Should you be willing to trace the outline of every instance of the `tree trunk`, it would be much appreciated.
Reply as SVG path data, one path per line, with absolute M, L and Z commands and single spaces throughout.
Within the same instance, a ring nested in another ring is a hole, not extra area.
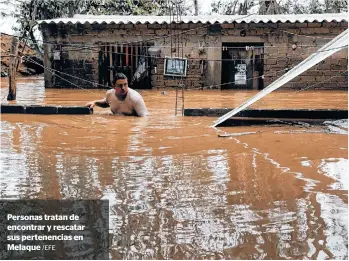
M 71 18 L 74 16 L 74 3 L 73 2 L 69 2 L 68 4 L 69 14 L 68 12 L 68 17 Z
M 194 0 L 195 16 L 199 15 L 198 14 L 198 0 Z

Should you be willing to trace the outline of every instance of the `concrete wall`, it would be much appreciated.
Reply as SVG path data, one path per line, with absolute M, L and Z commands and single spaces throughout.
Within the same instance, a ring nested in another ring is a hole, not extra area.
M 47 71 L 45 73 L 45 87 L 77 87 L 65 81 L 65 79 L 83 88 L 102 88 L 93 82 L 98 82 L 98 59 L 99 43 L 113 43 L 141 41 L 147 39 L 153 38 L 151 42 L 156 46 L 170 46 L 172 41 L 172 45 L 176 47 L 172 56 L 181 56 L 182 50 L 184 55 L 189 60 L 188 65 L 187 76 L 184 81 L 187 88 L 199 88 L 211 86 L 218 89 L 221 82 L 221 61 L 208 61 L 221 59 L 223 42 L 252 42 L 264 43 L 264 87 L 282 75 L 285 68 L 291 68 L 296 65 L 340 33 L 347 29 L 348 23 L 323 22 L 319 23 L 237 24 L 221 24 L 221 30 L 213 30 L 208 25 L 196 24 L 184 24 L 177 30 L 171 30 L 170 25 L 105 25 L 91 25 L 87 24 L 81 25 L 59 25 L 47 24 L 41 25 L 44 41 L 51 42 L 53 45 L 45 45 L 45 56 L 44 63 L 49 69 L 54 67 L 53 54 L 56 49 L 60 50 L 61 56 L 60 66 L 54 68 L 83 79 L 85 81 L 65 75 L 64 80 Z M 297 89 L 304 88 L 317 84 L 314 88 L 329 89 L 348 89 L 347 69 L 348 61 L 348 52 L 346 48 L 332 56 L 295 79 L 283 87 Z M 153 70 L 151 78 L 153 88 L 162 88 L 176 85 L 181 81 L 163 77 L 164 63 L 164 56 L 171 56 L 171 49 L 166 47 L 161 47 L 161 56 L 157 61 L 157 71 Z M 168 35 L 183 32 L 182 30 L 189 30 L 188 32 L 165 38 L 159 36 Z M 319 84 L 318 83 L 333 76 L 342 74 L 344 75 L 336 77 L 325 83 Z M 73 44 L 89 45 L 91 49 L 83 49 Z M 243 29 L 247 36 L 240 36 Z M 220 48 L 206 48 L 200 49 L 199 46 Z M 295 35 L 288 34 L 282 30 L 294 33 Z M 293 44 L 297 45 L 296 50 L 292 49 Z M 318 38 L 307 37 L 299 35 L 313 36 Z M 178 49 L 178 40 L 181 45 Z

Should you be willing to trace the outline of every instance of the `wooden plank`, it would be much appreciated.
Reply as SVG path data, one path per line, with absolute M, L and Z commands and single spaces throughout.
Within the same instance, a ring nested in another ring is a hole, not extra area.
M 79 115 L 91 114 L 93 113 L 93 109 L 87 108 L 89 107 L 79 106 L 60 106 L 38 105 L 7 105 L 1 104 L 1 114 L 81 114 Z
M 81 106 L 57 106 L 57 114 L 77 114 L 82 115 L 89 114 L 93 114 L 93 108 L 91 109 L 87 107 Z
M 27 106 L 25 107 L 26 111 L 26 114 L 57 114 L 58 110 L 56 106 L 46 106 L 34 105 L 30 105 L 32 106 Z
M 1 104 L 1 110 L 0 112 L 3 114 L 11 113 L 12 115 L 12 113 L 19 114 L 25 113 L 25 107 L 21 105 L 5 105 Z
M 239 112 L 236 116 L 238 117 L 269 118 L 273 118 L 302 119 L 348 119 L 348 110 L 330 109 L 250 109 Z M 184 110 L 184 116 L 207 116 L 218 117 L 225 114 L 234 109 L 230 108 L 215 109 L 211 108 L 200 108 L 196 109 L 188 108 Z

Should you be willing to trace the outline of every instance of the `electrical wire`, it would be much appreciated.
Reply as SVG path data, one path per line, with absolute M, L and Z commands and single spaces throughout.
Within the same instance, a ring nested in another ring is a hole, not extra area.
M 61 72 L 57 70 L 48 68 L 45 66 L 40 65 L 42 64 L 37 63 L 33 60 L 29 58 L 32 62 L 43 67 L 45 69 L 51 72 L 54 71 L 58 72 L 71 77 L 74 78 L 87 82 L 92 83 L 92 84 L 109 88 L 111 87 L 107 86 L 83 79 L 79 77 Z M 227 83 L 221 84 L 216 85 L 204 86 L 196 89 L 201 89 L 209 87 L 211 88 L 216 86 L 220 86 L 228 84 L 234 83 L 236 82 L 231 82 Z M 346 47 L 347 45 L 339 47 L 336 48 L 328 49 L 321 51 L 316 51 L 319 52 L 323 52 Z M 73 85 L 78 87 L 87 91 L 89 91 L 83 88 L 82 88 L 58 75 L 57 76 L 59 77 Z M 247 80 L 249 80 L 266 76 L 267 75 L 261 75 L 263 76 L 254 77 Z M 217 61 L 222 61 L 222 59 L 218 60 L 214 60 Z M 288 68 L 281 71 L 289 70 Z M 199 58 L 198 58 L 198 60 L 204 60 Z M 232 61 L 231 59 L 227 59 L 227 60 Z M 310 86 L 306 88 L 309 88 L 313 86 Z M 240 60 L 244 60 L 246 59 L 242 59 Z M 333 78 L 332 76 L 330 79 Z M 317 85 L 316 83 L 314 86 Z
M 261 49 L 276 48 L 281 50 L 286 49 L 292 48 L 292 45 L 286 47 L 282 46 L 267 45 L 265 46 L 247 46 L 249 45 L 241 47 L 237 47 L 221 46 L 223 47 L 215 46 L 199 46 L 200 47 L 202 47 L 206 49 L 241 49 L 246 50 L 247 48 L 254 49 Z M 76 50 L 81 50 L 85 49 L 89 50 L 89 48 L 94 49 L 94 48 L 107 47 L 111 45 L 115 45 L 119 43 L 118 42 L 112 43 L 112 42 L 108 44 L 104 44 L 96 46 L 85 46 L 81 45 L 84 46 Z M 297 45 L 297 49 L 300 48 L 315 48 L 319 46 L 315 45 Z M 155 47 L 164 48 L 171 48 L 171 45 L 155 45 Z M 191 46 L 184 46 L 184 48 L 197 48 L 198 46 Z M 60 44 L 58 45 L 65 46 L 69 46 L 74 44 Z M 57 45 L 57 43 L 47 43 L 53 45 Z M 72 50 L 70 49 L 64 49 L 67 50 Z M 129 44 L 125 45 L 128 46 L 128 45 Z
M 228 47 L 224 46 L 220 47 L 214 46 L 183 46 L 183 48 L 190 49 L 196 49 L 199 47 L 201 47 L 205 49 L 233 49 L 244 50 L 249 51 L 263 49 L 261 50 L 268 49 L 274 49 L 274 48 L 279 51 L 280 50 L 286 50 L 291 49 L 294 51 L 299 50 L 299 48 L 318 48 L 324 46 L 324 45 L 320 46 L 316 45 L 309 45 L 299 46 L 297 45 L 295 49 L 290 45 L 288 46 L 256 46 L 234 47 Z M 121 45 L 119 45 L 117 41 L 116 43 L 110 43 L 106 45 L 98 45 L 91 47 L 84 47 L 76 48 L 72 47 L 71 49 L 67 48 L 64 48 L 64 50 L 59 50 L 63 52 L 72 51 L 81 51 L 85 50 L 88 51 L 92 51 L 95 49 L 99 49 L 102 47 L 116 46 L 125 47 L 131 47 L 128 45 L 125 46 Z M 170 46 L 154 45 L 155 46 L 149 45 L 148 44 L 149 47 L 170 48 L 172 47 Z M 139 45 L 134 45 L 136 46 L 130 46 L 133 47 L 143 47 Z M 117 53 L 123 53 L 121 52 L 114 52 Z M 55 51 L 54 49 L 51 53 Z
M 195 58 L 186 58 L 187 60 L 192 61 L 214 61 L 218 62 L 227 61 L 244 61 L 248 59 L 242 59 L 244 58 L 238 59 L 215 59 Z M 136 57 L 154 58 L 161 59 L 165 59 L 165 57 L 156 57 L 148 55 L 133 54 L 124 52 L 105 52 L 103 53 L 108 53 L 124 55 L 125 57 L 129 56 Z M 257 60 L 263 60 L 274 59 L 290 61 L 295 60 L 288 58 L 284 58 L 284 56 L 272 56 L 268 57 L 260 58 Z M 343 46 L 337 47 L 324 50 L 320 51 L 311 52 L 311 54 L 324 52 L 339 49 L 343 49 L 349 45 L 345 45 Z M 97 53 L 100 51 L 91 51 L 87 53 L 86 52 L 86 56 L 89 53 Z M 54 54 L 54 51 L 50 52 Z M 269 54 L 264 54 L 267 55 Z
M 106 88 L 110 88 L 110 86 L 103 85 L 98 83 L 87 80 L 76 76 L 59 71 L 52 68 L 49 68 L 45 66 L 38 63 L 29 57 L 26 57 L 26 59 L 27 59 L 31 62 L 42 67 L 43 68 L 50 71 L 51 73 L 53 72 L 57 72 L 70 77 L 80 80 L 90 83 L 92 83 L 94 85 L 101 86 Z M 73 85 L 77 86 L 76 84 L 72 83 Z M 70 83 L 72 82 L 67 81 Z M 56 74 L 55 74 L 55 75 L 59 76 Z M 64 79 L 63 77 L 62 79 Z
M 347 99 L 349 98 L 344 96 L 342 99 L 335 107 L 337 110 L 339 107 L 339 106 L 345 99 L 346 97 Z
M 337 75 L 331 77 L 322 81 L 309 86 L 305 88 L 295 92 L 296 93 L 298 93 L 311 88 L 315 86 L 329 81 L 334 78 L 339 77 L 343 75 L 345 75 L 343 74 L 348 72 L 347 70 Z
M 28 56 L 25 55 L 24 57 L 33 63 L 38 65 L 51 72 L 57 72 L 67 76 L 93 84 L 94 85 L 110 88 L 110 86 L 108 86 L 94 82 L 81 78 L 76 76 L 59 71 L 51 68 L 49 68 L 38 63 L 32 59 Z M 235 80 L 234 82 L 224 83 L 225 84 L 211 85 L 205 86 L 197 88 L 195 89 L 211 88 L 217 86 L 221 86 L 223 85 L 235 83 Z M 266 74 L 248 79 L 249 80 L 267 76 L 269 76 L 269 74 L 265 75 Z M 287 68 L 279 71 L 287 71 L 293 68 Z M 59 76 L 61 78 L 65 80 L 65 79 Z M 70 83 L 72 82 L 68 81 L 66 81 Z M 76 86 L 78 85 L 74 84 L 72 84 Z M 327 51 L 330 50 L 329 48 Z M 332 48 L 335 49 L 337 48 Z M 278 70 L 277 72 L 279 72 Z M 193 89 L 192 87 L 191 89 Z
M 31 59 L 32 58 L 26 57 L 32 62 L 42 67 L 52 73 L 54 73 L 54 71 L 67 75 L 71 77 L 79 79 L 90 83 L 97 84 L 97 83 L 86 80 L 75 76 L 64 73 L 61 72 L 53 69 L 51 69 L 38 63 Z M 334 78 L 341 76 L 348 71 L 346 71 L 331 77 L 330 78 L 323 81 L 319 82 L 300 90 L 295 92 L 296 93 L 306 90 L 315 86 L 329 81 Z M 233 84 L 237 81 L 231 81 L 233 82 L 224 83 L 220 84 L 203 86 L 204 87 L 192 88 L 188 89 L 188 90 L 192 90 L 201 89 L 202 90 L 206 88 L 210 88 L 227 85 L 229 84 Z M 246 81 L 261 78 L 272 75 L 274 76 L 278 73 L 286 70 L 288 69 L 284 69 L 284 70 L 277 71 L 270 74 L 266 74 L 261 76 L 253 77 L 246 79 Z M 63 80 L 81 89 L 90 93 L 95 94 L 87 89 L 79 86 L 76 84 L 64 78 L 57 74 L 54 74 Z M 337 107 L 343 102 L 345 98 L 343 98 L 337 106 Z M 98 85 L 109 88 L 111 87 L 99 84 Z M 289 96 L 291 95 L 290 93 Z
M 316 83 L 301 89 L 297 91 L 294 91 L 294 93 L 291 93 L 285 96 L 287 97 L 295 95 L 295 93 L 297 93 L 307 90 L 316 86 L 324 83 L 329 81 L 333 79 L 344 75 L 344 73 L 345 73 L 349 72 L 347 70 L 345 71 L 340 73 L 336 75 L 324 80 L 320 82 L 318 82 Z M 343 101 L 345 97 L 342 100 L 335 108 L 339 108 L 338 107 L 342 101 Z M 260 101 L 261 104 L 265 104 L 265 101 Z
M 312 38 L 315 39 L 319 39 L 332 40 L 333 38 L 324 37 L 312 36 L 300 34 L 295 33 L 284 30 L 278 29 L 280 31 L 288 34 L 295 35 L 302 37 Z
M 29 57 L 28 58 L 30 60 L 34 63 L 44 68 L 44 69 L 49 70 L 52 74 L 52 72 L 56 72 L 61 73 L 68 76 L 90 83 L 105 87 L 110 88 L 110 86 L 106 86 L 104 85 L 98 84 L 95 82 L 89 81 L 85 79 L 61 72 L 54 69 L 49 68 L 36 62 Z M 266 76 L 271 76 L 271 75 L 275 76 L 278 72 L 282 72 L 287 70 L 289 69 L 284 69 L 271 73 L 272 74 L 267 74 L 256 77 L 249 78 L 246 80 L 250 80 L 259 78 L 263 78 Z M 191 88 L 190 90 L 207 88 L 211 88 L 217 86 L 221 86 L 229 84 L 235 83 L 235 81 L 231 82 L 221 84 L 213 85 L 209 85 L 198 88 Z M 77 85 L 61 77 L 59 77 L 76 86 L 78 86 Z M 84 89 L 85 88 L 79 87 L 80 88 Z M 55 74 L 55 75 L 59 76 L 56 74 Z M 86 90 L 88 91 L 87 88 Z
M 127 45 L 135 43 L 142 43 L 171 36 L 178 36 L 178 40 L 181 35 L 191 31 L 208 27 L 211 25 L 207 25 L 195 28 L 187 30 L 177 33 L 169 35 L 160 36 L 144 40 L 122 43 L 117 44 L 123 44 Z M 62 72 L 42 66 L 42 65 L 29 58 L 32 62 L 43 67 L 45 69 L 51 72 L 56 71 L 65 75 L 91 83 L 101 86 L 109 88 L 109 86 L 99 84 Z M 329 38 L 310 36 L 299 34 L 294 33 L 284 30 L 279 30 L 279 31 L 290 34 L 294 35 L 307 37 L 317 39 L 328 39 L 332 40 L 334 38 Z M 195 60 L 218 61 L 222 61 L 226 60 L 230 61 L 235 60 L 247 60 L 245 59 L 217 59 L 209 60 L 198 58 L 191 58 L 188 60 Z M 337 75 L 319 83 L 314 84 L 305 88 L 301 91 L 308 89 L 324 82 L 326 82 L 338 76 Z M 69 81 L 62 77 L 57 74 L 56 75 L 60 78 L 77 87 L 86 91 L 88 91 L 87 89 L 80 87 L 74 83 Z M 201 89 L 207 87 L 223 86 L 223 85 L 235 83 L 236 81 L 222 84 L 206 86 L 198 88 Z M 347 45 L 339 47 L 325 50 L 316 52 L 324 52 L 329 51 L 335 49 L 340 49 L 348 46 Z M 250 80 L 266 76 L 267 75 L 261 75 L 263 76 L 253 77 L 246 80 Z M 246 49 L 246 47 L 225 47 L 227 48 L 238 49 L 236 48 Z M 76 44 L 68 44 L 65 46 L 80 46 L 82 45 Z M 208 46 L 203 48 L 222 48 L 220 47 L 212 47 Z M 103 46 L 110 46 L 108 45 L 102 45 L 93 48 L 99 48 Z M 111 53 L 125 54 L 127 53 L 113 52 Z M 275 48 L 273 47 L 268 47 L 264 46 L 261 48 Z M 41 41 L 45 44 L 50 44 L 46 42 Z M 165 48 L 165 45 L 160 47 Z M 143 56 L 146 57 L 153 57 L 151 56 Z M 246 16 L 247 17 L 253 14 L 251 14 Z M 58 43 L 52 43 L 53 45 Z M 285 69 L 281 71 L 289 70 Z M 134 54 L 130 56 L 135 56 Z M 32 40 L 31 38 L 28 40 Z M 238 18 L 241 19 L 243 18 Z M 179 45 L 179 40 L 178 43 Z M 183 54 L 183 49 L 182 52 Z M 6 56 L 1 56 L 4 57 Z
M 220 84 L 210 85 L 199 87 L 187 89 L 190 90 L 197 90 L 208 89 L 212 89 L 214 87 L 222 86 L 230 84 L 233 84 L 237 81 L 234 81 L 225 83 Z M 276 76 L 277 73 L 287 71 L 290 69 L 281 69 L 283 70 L 276 71 L 272 73 L 268 74 L 262 74 L 264 75 L 248 78 L 247 77 L 246 81 L 251 80 L 262 78 L 263 80 L 265 77 L 272 76 Z
M 96 94 L 90 91 L 86 88 L 81 87 L 74 83 L 68 80 L 63 77 L 62 77 L 59 75 L 54 73 L 52 69 L 46 67 L 38 63 L 36 64 L 42 67 L 52 73 L 57 76 L 61 79 L 73 85 L 74 86 L 75 86 L 80 89 L 86 91 L 90 93 L 94 94 Z M 36 62 L 32 60 L 32 62 L 36 63 Z
M 58 43 L 55 41 L 46 41 L 38 39 L 35 40 L 39 42 L 40 42 L 44 45 L 51 45 L 70 46 L 74 46 L 79 47 L 82 49 L 97 48 L 109 46 L 111 44 L 104 44 L 96 46 L 96 44 L 92 44 L 90 45 L 86 44 L 72 43 Z M 191 29 L 181 31 L 183 32 L 172 34 L 167 34 L 153 38 L 142 40 L 130 42 L 117 42 L 118 45 L 131 45 L 134 43 L 141 43 L 161 38 L 165 38 L 173 36 L 175 36 L 178 34 L 184 34 L 191 31 L 205 28 L 212 25 L 205 25 L 205 26 L 193 28 Z M 270 45 L 268 46 L 253 46 L 253 48 L 270 48 L 287 49 L 290 47 L 282 47 Z M 302 35 L 290 32 L 283 30 L 279 30 L 290 34 L 303 36 L 313 38 L 319 38 L 321 37 L 316 37 L 304 35 Z M 245 49 L 251 46 L 239 47 L 231 47 L 223 46 L 227 49 Z M 297 48 L 312 47 L 318 47 L 315 45 L 297 45 Z M 222 49 L 223 47 L 211 46 L 202 46 L 205 48 L 210 49 L 208 48 L 217 49 Z M 20 38 L 20 40 L 26 39 L 32 41 L 31 37 L 26 37 L 14 36 Z M 158 45 L 156 47 L 165 48 L 169 48 L 172 46 L 162 45 Z M 327 39 L 331 40 L 334 38 L 321 38 L 323 39 Z M 194 47 L 184 47 L 187 48 L 196 48 Z M 274 28 L 269 28 L 272 29 L 276 29 Z M 172 30 L 171 27 L 170 30 Z

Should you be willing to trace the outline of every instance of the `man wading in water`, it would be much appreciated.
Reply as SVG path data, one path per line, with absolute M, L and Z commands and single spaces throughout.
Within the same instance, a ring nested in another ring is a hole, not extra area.
M 122 73 L 117 73 L 114 77 L 112 84 L 113 84 L 113 89 L 107 91 L 105 99 L 93 101 L 86 104 L 86 106 L 92 108 L 96 105 L 100 107 L 105 108 L 110 107 L 113 114 L 121 114 L 131 116 L 136 116 L 143 117 L 149 114 L 147 110 L 146 106 L 142 97 L 138 92 L 128 87 L 128 81 L 126 76 Z

